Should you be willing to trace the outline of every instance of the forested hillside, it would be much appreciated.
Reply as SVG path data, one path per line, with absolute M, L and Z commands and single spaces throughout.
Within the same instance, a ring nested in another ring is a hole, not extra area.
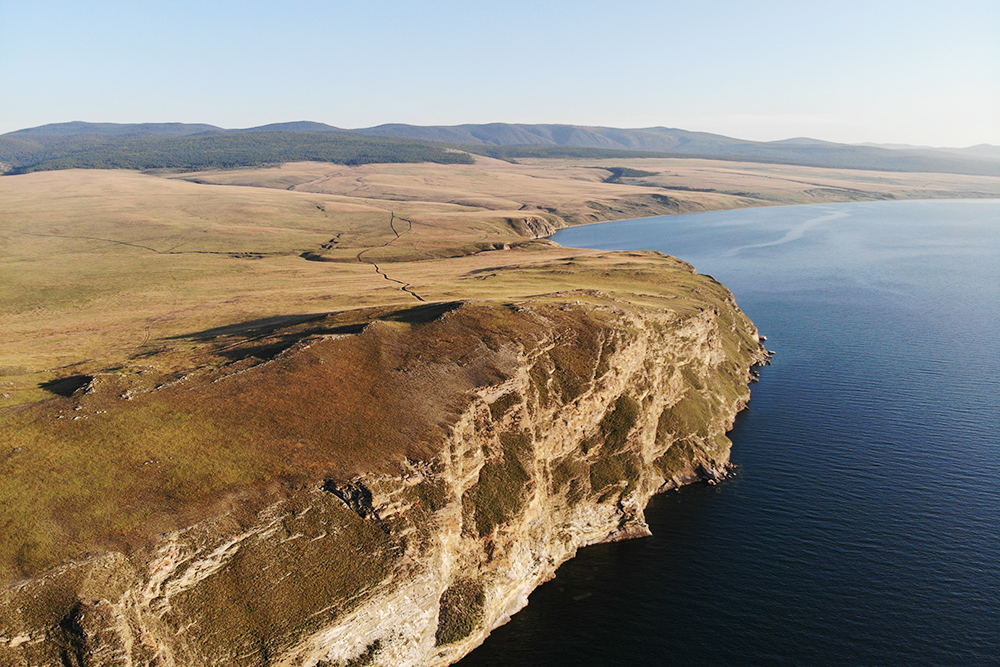
M 493 124 L 449 126 L 419 126 L 392 124 L 349 130 L 311 121 L 298 121 L 241 129 L 226 129 L 204 124 L 162 123 L 126 124 L 70 122 L 25 129 L 0 136 L 0 174 L 74 168 L 171 169 L 191 170 L 259 166 L 298 161 L 314 161 L 346 164 L 431 162 L 442 163 L 471 163 L 475 154 L 511 161 L 522 158 L 588 158 L 688 157 L 818 167 L 910 172 L 930 172 L 1000 176 L 1000 161 L 971 152 L 953 153 L 840 144 L 803 138 L 769 142 L 746 141 L 714 134 L 661 127 L 633 129 L 555 125 Z
M 144 132 L 123 135 L 83 133 L 74 135 L 0 136 L 0 162 L 7 164 L 4 171 L 14 174 L 48 170 L 76 168 L 131 169 L 182 169 L 233 168 L 302 161 L 315 161 L 351 165 L 374 163 L 434 162 L 439 163 L 471 163 L 472 159 L 468 154 L 425 142 L 399 138 L 355 136 L 342 133 L 299 132 L 270 130 L 254 132 L 210 132 L 181 136 Z

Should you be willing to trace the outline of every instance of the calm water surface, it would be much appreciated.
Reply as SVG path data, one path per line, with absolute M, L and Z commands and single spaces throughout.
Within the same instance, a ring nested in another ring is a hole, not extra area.
M 655 537 L 585 549 L 531 596 L 530 604 L 461 663 L 462 667 L 566 665 L 1000 665 L 1000 200 L 844 204 L 771 208 L 641 219 L 568 229 L 554 238 L 565 246 L 610 249 L 655 249 L 679 256 L 725 283 L 777 352 L 731 434 L 739 476 L 718 486 L 693 486 L 654 499 L 646 514 Z

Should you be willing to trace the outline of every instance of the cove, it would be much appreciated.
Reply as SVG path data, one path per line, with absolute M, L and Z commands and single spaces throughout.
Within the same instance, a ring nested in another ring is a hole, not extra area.
M 628 220 L 566 229 L 553 238 L 566 247 L 662 251 L 684 259 L 729 287 L 776 354 L 731 434 L 737 476 L 717 486 L 693 486 L 655 498 L 646 513 L 654 537 L 586 548 L 532 595 L 529 605 L 459 664 L 468 667 L 492 665 L 994 665 L 1000 655 L 1000 307 L 1000 199 L 861 203 L 767 208 Z

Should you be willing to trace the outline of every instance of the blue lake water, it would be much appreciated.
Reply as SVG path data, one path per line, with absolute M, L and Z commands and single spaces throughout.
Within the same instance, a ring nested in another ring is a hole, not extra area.
M 640 219 L 567 229 L 554 238 L 566 247 L 660 250 L 683 258 L 727 285 L 776 353 L 731 435 L 739 475 L 717 486 L 696 485 L 655 498 L 646 512 L 654 537 L 586 548 L 532 595 L 528 606 L 460 663 L 463 667 L 558 665 L 1000 665 L 1000 200 L 860 203 L 769 208 Z

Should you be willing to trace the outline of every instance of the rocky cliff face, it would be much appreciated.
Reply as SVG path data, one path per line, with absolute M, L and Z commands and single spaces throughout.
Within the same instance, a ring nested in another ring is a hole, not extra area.
M 534 239 L 538 239 L 551 237 L 558 230 L 566 227 L 566 225 L 559 217 L 551 216 L 547 217 L 539 215 L 526 215 L 522 217 L 507 218 L 507 223 L 514 232 L 521 236 Z
M 278 666 L 447 665 L 458 660 L 527 603 L 529 593 L 585 545 L 649 534 L 642 511 L 651 495 L 689 482 L 724 478 L 729 470 L 729 441 L 724 434 L 748 399 L 752 365 L 766 359 L 755 329 L 720 286 L 701 312 L 686 314 L 623 303 L 599 293 L 558 295 L 507 306 L 467 304 L 418 329 L 431 338 L 467 331 L 468 353 L 460 358 L 423 343 L 402 353 L 394 346 L 391 382 L 421 382 L 435 403 L 448 402 L 436 429 L 421 431 L 423 442 L 389 468 L 340 468 L 287 487 L 255 510 L 235 496 L 191 527 L 162 534 L 129 554 L 110 551 L 85 557 L 0 592 L 0 665 L 149 666 L 270 665 Z M 345 337 L 333 336 L 291 349 L 271 366 L 280 369 L 333 358 Z M 388 355 L 386 325 L 379 323 L 354 336 Z M 442 397 L 439 379 L 445 371 L 466 378 Z M 399 396 L 419 407 L 422 396 Z M 393 341 L 416 333 L 393 331 Z

